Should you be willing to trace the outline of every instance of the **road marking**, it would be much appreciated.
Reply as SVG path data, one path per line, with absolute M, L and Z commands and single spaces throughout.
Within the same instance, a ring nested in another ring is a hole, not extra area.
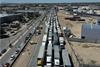
M 12 45 L 14 46 L 22 37 L 21 35 L 20 38 L 15 41 Z M 8 51 L 12 48 L 8 48 L 6 52 L 0 57 L 0 59 L 8 52 L 10 52 Z
M 28 30 L 22 35 L 23 37 L 28 31 Z
M 14 46 L 22 37 L 23 36 L 30 30 L 27 30 L 24 34 L 17 39 L 13 44 Z M 1 60 L 5 55 L 6 54 L 11 50 L 11 49 L 12 48 L 8 48 L 8 49 L 0 58 Z M 28 29 L 31 29 L 32 25 L 31 27 Z M 36 23 L 35 24 L 37 27 Z M 34 26 L 34 28 L 35 28 L 35 27 Z
M 33 27 L 31 26 L 29 29 L 31 29 Z

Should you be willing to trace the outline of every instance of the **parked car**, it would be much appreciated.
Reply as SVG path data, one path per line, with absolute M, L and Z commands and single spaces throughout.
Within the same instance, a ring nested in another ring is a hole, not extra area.
M 2 53 L 0 53 L 0 56 L 2 56 Z
M 21 51 L 19 50 L 17 50 L 16 49 L 15 54 L 17 54 Z
M 3 49 L 1 52 L 2 54 L 6 52 L 7 50 L 8 49 Z
M 11 61 L 15 59 L 15 55 L 11 55 L 10 59 Z

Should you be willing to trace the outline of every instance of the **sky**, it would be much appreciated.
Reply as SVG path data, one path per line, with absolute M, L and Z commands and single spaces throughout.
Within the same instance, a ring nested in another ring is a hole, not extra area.
M 100 2 L 100 0 L 0 0 L 2 4 L 3 3 L 65 3 L 78 2 Z

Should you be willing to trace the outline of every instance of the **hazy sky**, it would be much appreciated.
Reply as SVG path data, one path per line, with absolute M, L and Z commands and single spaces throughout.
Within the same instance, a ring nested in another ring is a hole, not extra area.
M 42 3 L 63 3 L 68 2 L 66 3 L 75 2 L 100 2 L 100 0 L 0 0 L 1 3 L 39 3 L 37 2 Z

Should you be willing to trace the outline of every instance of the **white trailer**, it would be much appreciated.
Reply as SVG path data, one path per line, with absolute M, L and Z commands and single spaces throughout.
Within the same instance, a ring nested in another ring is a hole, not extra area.
M 48 45 L 47 51 L 47 55 L 52 56 L 52 45 L 51 40 Z
M 46 33 L 43 37 L 43 38 L 42 42 L 46 42 L 47 40 L 47 35 Z
M 59 37 L 60 44 L 64 44 L 64 38 L 63 37 Z
M 49 67 L 52 63 L 52 45 L 51 41 L 49 41 L 48 48 L 47 48 L 46 61 L 46 65 L 49 65 Z
M 60 66 L 60 59 L 59 46 L 58 45 L 54 45 L 54 66 Z
M 62 50 L 62 52 L 63 64 L 64 67 L 71 67 L 72 66 L 71 63 L 68 53 L 66 49 Z
M 43 61 L 44 57 L 45 47 L 46 43 L 44 42 L 42 42 L 42 46 L 41 44 L 40 49 L 38 55 L 37 62 L 37 66 L 43 66 Z

